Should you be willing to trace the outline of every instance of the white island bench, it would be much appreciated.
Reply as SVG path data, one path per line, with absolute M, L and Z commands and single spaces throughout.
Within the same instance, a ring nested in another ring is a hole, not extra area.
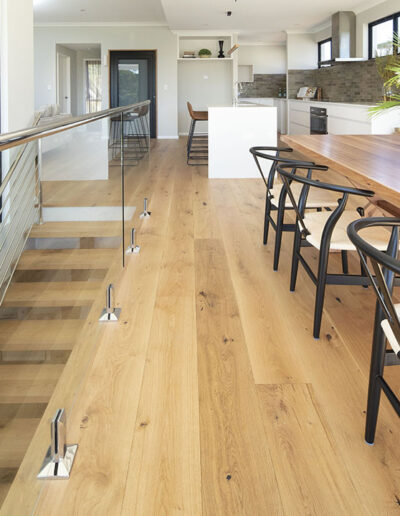
M 277 146 L 277 108 L 246 103 L 237 106 L 209 107 L 208 112 L 208 152 L 209 156 L 208 177 L 213 178 L 256 178 L 260 177 L 253 159 L 248 149 L 253 146 Z

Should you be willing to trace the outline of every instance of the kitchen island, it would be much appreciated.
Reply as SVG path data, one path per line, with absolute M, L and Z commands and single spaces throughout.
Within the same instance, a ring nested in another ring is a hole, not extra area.
M 256 178 L 260 176 L 249 150 L 251 146 L 277 146 L 277 108 L 250 103 L 240 103 L 236 106 L 209 107 L 208 112 L 208 150 L 209 158 L 208 177 L 213 178 Z

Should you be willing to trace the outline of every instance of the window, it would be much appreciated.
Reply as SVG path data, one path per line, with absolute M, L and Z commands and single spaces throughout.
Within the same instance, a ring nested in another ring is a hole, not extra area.
M 327 39 L 319 42 L 318 45 L 318 67 L 325 67 L 330 66 L 332 65 L 328 62 L 332 60 L 332 37 Z
M 398 34 L 400 22 L 400 13 L 396 13 L 392 15 L 375 21 L 369 24 L 369 59 L 392 54 L 394 50 L 394 34 Z
M 88 60 L 85 62 L 86 70 L 86 113 L 91 113 L 96 112 L 101 110 L 102 96 L 101 73 L 101 60 Z

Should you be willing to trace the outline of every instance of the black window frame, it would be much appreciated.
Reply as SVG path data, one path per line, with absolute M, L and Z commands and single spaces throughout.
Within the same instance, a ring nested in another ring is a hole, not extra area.
M 380 24 L 388 21 L 393 20 L 393 34 L 399 34 L 399 23 L 400 11 L 393 14 L 379 19 L 369 23 L 368 26 L 368 59 L 376 59 L 373 57 L 372 40 L 373 40 L 372 35 L 373 26 L 374 27 Z M 394 38 L 393 40 L 393 54 L 395 52 Z
M 330 62 L 332 59 L 332 37 L 328 37 L 330 38 L 327 38 L 318 42 L 318 68 L 321 68 L 326 62 L 325 66 L 330 66 Z M 327 43 L 330 42 L 331 44 L 331 56 L 330 60 L 326 61 L 321 61 L 321 46 L 326 43 Z

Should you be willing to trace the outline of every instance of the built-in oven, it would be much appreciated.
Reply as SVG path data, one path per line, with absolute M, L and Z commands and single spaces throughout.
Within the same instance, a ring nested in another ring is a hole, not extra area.
M 328 134 L 328 119 L 327 110 L 324 108 L 310 107 L 310 134 Z

